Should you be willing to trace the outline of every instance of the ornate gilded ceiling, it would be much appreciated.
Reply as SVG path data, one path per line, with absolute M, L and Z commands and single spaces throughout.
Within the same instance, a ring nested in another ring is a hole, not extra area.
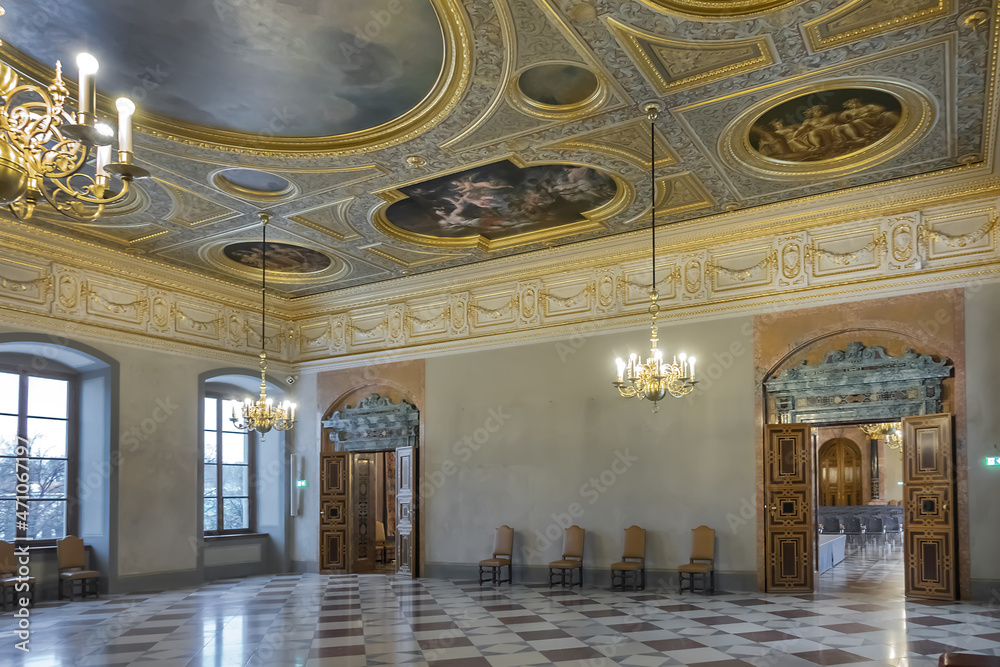
M 649 225 L 650 132 L 642 104 L 657 99 L 664 108 L 656 130 L 658 223 L 677 225 L 729 211 L 754 208 L 924 174 L 969 171 L 989 160 L 997 114 L 992 105 L 996 60 L 996 3 L 968 0 L 639 0 L 375 0 L 130 3 L 123 0 L 63 3 L 5 0 L 0 26 L 4 57 L 44 80 L 56 60 L 88 47 L 102 59 L 98 83 L 106 100 L 129 91 L 140 104 L 137 160 L 155 176 L 95 224 L 73 223 L 40 210 L 29 223 L 5 222 L 27 239 L 42 229 L 243 286 L 259 281 L 259 209 L 272 212 L 268 269 L 276 293 L 303 296 L 629 232 Z

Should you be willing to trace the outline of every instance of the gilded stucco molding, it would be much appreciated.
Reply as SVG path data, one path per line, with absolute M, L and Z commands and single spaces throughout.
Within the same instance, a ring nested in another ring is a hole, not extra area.
M 952 13 L 954 9 L 954 0 L 913 0 L 909 2 L 900 2 L 896 0 L 853 0 L 822 16 L 804 24 L 803 28 L 811 50 L 818 51 L 902 28 Z

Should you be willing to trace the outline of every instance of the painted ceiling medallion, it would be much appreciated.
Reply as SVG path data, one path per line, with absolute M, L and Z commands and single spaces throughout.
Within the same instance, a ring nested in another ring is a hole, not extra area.
M 455 173 L 399 187 L 382 195 L 393 203 L 375 213 L 374 222 L 384 233 L 417 244 L 435 247 L 481 247 L 487 250 L 535 242 L 600 227 L 599 219 L 622 207 L 625 192 L 619 181 L 610 175 L 582 165 L 548 164 L 523 167 L 511 160 L 503 160 Z
M 598 78 L 590 71 L 580 66 L 568 64 L 547 64 L 530 68 L 521 74 L 518 80 L 518 85 L 522 93 L 528 98 L 540 104 L 559 107 L 576 105 L 586 100 L 598 90 Z
M 798 0 L 642 0 L 648 5 L 673 12 L 711 18 L 724 18 L 757 14 L 774 9 L 792 4 Z
M 722 139 L 724 157 L 757 176 L 774 179 L 843 175 L 856 172 L 895 157 L 919 141 L 933 125 L 935 107 L 926 93 L 907 83 L 890 81 L 868 81 L 853 79 L 841 79 L 834 81 L 800 88 L 763 101 L 745 112 L 725 129 Z
M 329 256 L 305 247 L 279 242 L 268 242 L 266 250 L 266 268 L 269 273 L 300 274 L 314 273 L 326 270 L 333 262 Z M 260 242 L 247 241 L 229 244 L 223 247 L 222 251 L 226 258 L 244 267 L 260 270 L 264 265 Z
M 7 0 L 4 21 L 4 58 L 30 75 L 46 69 L 40 63 L 68 62 L 82 44 L 90 44 L 102 64 L 102 93 L 129 93 L 141 104 L 140 126 L 168 135 L 229 145 L 278 149 L 336 145 L 331 138 L 384 140 L 393 127 L 429 121 L 456 92 L 453 81 L 468 53 L 454 33 L 453 0 L 419 0 L 382 4 L 376 11 L 367 0 L 340 0 L 334 3 L 297 0 L 257 4 L 184 0 L 144 5 L 140 12 L 127 0 L 110 0 L 100 3 L 61 3 L 57 20 L 43 0 Z
M 244 199 L 272 201 L 270 200 L 284 199 L 296 194 L 296 188 L 291 182 L 283 177 L 268 172 L 247 168 L 230 168 L 215 173 L 211 179 L 213 185 L 225 192 Z

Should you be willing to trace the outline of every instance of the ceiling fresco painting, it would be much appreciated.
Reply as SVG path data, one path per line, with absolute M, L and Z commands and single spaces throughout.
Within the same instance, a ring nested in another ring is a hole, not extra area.
M 25 247 L 42 238 L 84 244 L 249 289 L 257 289 L 255 231 L 260 210 L 270 211 L 276 295 L 295 299 L 649 229 L 649 201 L 658 201 L 657 223 L 684 232 L 711 226 L 723 234 L 742 234 L 739 221 L 788 202 L 819 212 L 864 205 L 874 186 L 920 183 L 921 189 L 971 187 L 990 177 L 1000 108 L 997 63 L 1000 0 L 615 0 L 179 0 L 171 2 L 0 0 L 0 56 L 22 74 L 49 83 L 56 58 L 62 60 L 71 98 L 75 93 L 75 52 L 88 48 L 101 61 L 96 83 L 102 100 L 130 94 L 137 104 L 134 159 L 154 177 L 135 184 L 134 195 L 91 224 L 68 223 L 43 203 L 25 224 L 0 211 L 0 225 L 23 238 Z M 652 136 L 643 106 L 656 100 L 663 109 Z M 650 192 L 650 136 L 656 137 L 656 192 Z
M 309 248 L 278 242 L 268 242 L 266 249 L 266 267 L 268 272 L 299 274 L 312 273 L 322 271 L 330 267 L 332 260 L 327 256 Z M 247 242 L 240 242 L 227 245 L 223 248 L 223 255 L 242 266 L 260 270 L 264 265 L 261 243 Z
M 899 125 L 902 109 L 900 101 L 891 94 L 879 90 L 836 89 L 827 91 L 819 91 L 798 97 L 783 103 L 763 114 L 751 127 L 749 140 L 754 149 L 764 157 L 793 162 L 807 162 L 842 157 L 881 140 Z
M 101 90 L 110 96 L 130 95 L 143 110 L 178 121 L 243 133 L 285 137 L 342 136 L 396 119 L 417 105 L 434 85 L 442 68 L 443 45 L 438 17 L 428 0 L 398 0 L 391 4 L 360 0 L 317 1 L 178 0 L 137 4 L 128 0 L 75 0 L 71 2 L 42 2 L 35 0 L 6 0 L 0 32 L 5 41 L 49 68 L 60 59 L 68 73 L 75 72 L 75 53 L 86 49 L 99 58 Z
M 581 221 L 585 213 L 605 205 L 613 199 L 617 191 L 616 183 L 610 176 L 583 166 L 559 165 L 540 165 L 521 168 L 506 160 L 397 189 L 407 198 L 390 205 L 385 214 L 389 222 L 400 229 L 414 234 L 443 238 L 453 238 L 482 236 L 489 240 L 548 229 Z

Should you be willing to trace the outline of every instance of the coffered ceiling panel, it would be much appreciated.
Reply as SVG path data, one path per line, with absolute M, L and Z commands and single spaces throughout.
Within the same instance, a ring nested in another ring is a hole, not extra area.
M 857 191 L 862 199 L 870 185 L 916 178 L 978 179 L 994 164 L 997 0 L 472 0 L 213 2 L 128 3 L 123 0 L 0 0 L 7 12 L 0 19 L 1 56 L 24 74 L 49 82 L 57 58 L 64 61 L 68 86 L 75 95 L 73 53 L 85 48 L 99 56 L 100 116 L 114 124 L 110 99 L 123 92 L 137 98 L 136 160 L 154 175 L 91 225 L 68 222 L 43 205 L 16 233 L 81 240 L 194 274 L 252 288 L 259 280 L 259 211 L 271 212 L 269 270 L 274 292 L 289 297 L 316 294 L 622 234 L 649 226 L 649 202 L 656 197 L 659 223 L 681 226 L 719 214 L 794 201 L 821 207 L 828 192 Z M 654 100 L 663 108 L 656 127 L 656 193 L 650 192 L 650 129 L 643 107 Z

